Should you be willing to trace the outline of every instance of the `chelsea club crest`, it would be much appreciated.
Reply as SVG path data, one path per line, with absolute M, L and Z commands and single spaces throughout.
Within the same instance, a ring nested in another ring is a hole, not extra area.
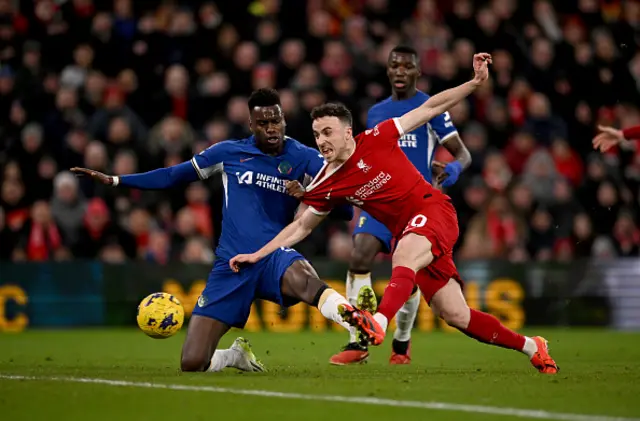
M 282 161 L 278 166 L 278 170 L 280 174 L 287 175 L 289 175 L 292 171 L 292 166 L 289 162 L 285 161 Z

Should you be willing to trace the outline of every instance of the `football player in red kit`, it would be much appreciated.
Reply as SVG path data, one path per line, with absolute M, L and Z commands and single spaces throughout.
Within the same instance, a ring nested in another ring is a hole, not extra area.
M 520 351 L 528 355 L 534 367 L 544 374 L 556 374 L 558 367 L 548 352 L 547 340 L 540 337 L 529 338 L 512 331 L 491 315 L 469 308 L 462 293 L 462 282 L 453 261 L 452 251 L 458 236 L 458 223 L 456 213 L 449 197 L 430 185 L 411 163 L 398 145 L 399 138 L 447 110 L 470 94 L 488 78 L 488 66 L 491 62 L 490 54 L 483 53 L 474 55 L 473 62 L 475 76 L 471 81 L 433 96 L 422 105 L 398 118 L 387 120 L 353 138 L 351 112 L 341 104 L 323 104 L 312 111 L 313 129 L 319 149 L 326 161 L 324 167 L 307 187 L 301 201 L 308 207 L 297 220 L 285 228 L 270 242 L 255 253 L 235 256 L 230 262 L 232 269 L 238 271 L 241 264 L 253 264 L 281 247 L 290 247 L 305 238 L 319 224 L 332 208 L 340 204 L 349 203 L 360 207 L 386 226 L 397 239 L 392 261 L 392 275 L 376 314 L 372 317 L 365 311 L 345 306 L 340 310 L 343 319 L 358 328 L 364 337 L 374 346 L 383 342 L 388 324 L 412 293 L 413 288 L 416 283 L 435 314 L 467 335 L 482 342 Z

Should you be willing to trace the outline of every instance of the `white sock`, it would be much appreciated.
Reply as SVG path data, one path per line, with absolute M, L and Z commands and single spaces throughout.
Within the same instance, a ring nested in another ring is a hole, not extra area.
M 322 315 L 328 319 L 333 321 L 339 324 L 348 330 L 352 327 L 342 319 L 338 312 L 338 305 L 343 304 L 350 304 L 343 296 L 336 292 L 330 294 L 325 301 L 319 309 Z
M 394 333 L 394 339 L 403 342 L 409 341 L 411 337 L 411 333 L 417 314 L 420 303 L 421 294 L 418 290 L 414 295 L 412 295 L 399 311 L 396 316 L 396 321 L 397 327 Z
M 522 352 L 524 353 L 531 359 L 538 350 L 537 344 L 536 343 L 532 338 L 526 337 L 525 338 L 525 343 L 523 347 Z
M 214 353 L 209 368 L 206 370 L 209 372 L 218 372 L 222 370 L 227 367 L 236 367 L 241 356 L 240 352 L 236 350 L 232 349 L 225 349 L 221 350 L 217 349 Z
M 349 301 L 352 306 L 356 306 L 358 294 L 362 286 L 371 286 L 371 273 L 361 274 L 355 274 L 348 270 L 347 274 L 346 287 L 347 297 Z M 357 341 L 357 328 L 349 326 L 350 340 L 351 344 Z
M 376 313 L 373 317 L 379 324 L 383 330 L 384 331 L 386 332 L 388 325 L 388 319 L 384 315 L 380 313 Z

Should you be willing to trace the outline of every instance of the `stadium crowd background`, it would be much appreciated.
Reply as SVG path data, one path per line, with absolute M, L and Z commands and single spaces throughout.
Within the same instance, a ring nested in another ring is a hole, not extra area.
M 211 244 L 219 230 L 220 184 L 218 179 L 166 192 L 147 192 L 112 189 L 73 176 L 64 170 L 77 165 L 119 175 L 179 163 L 217 141 L 248 136 L 246 98 L 252 89 L 269 86 L 280 90 L 290 136 L 313 146 L 309 110 L 326 100 L 341 100 L 355 112 L 357 132 L 363 129 L 367 108 L 390 93 L 384 67 L 389 49 L 398 44 L 409 44 L 419 50 L 423 75 L 418 88 L 433 94 L 467 80 L 473 51 L 489 51 L 494 57 L 491 81 L 450 113 L 472 155 L 474 162 L 450 191 L 459 213 L 461 236 L 457 252 L 458 259 L 501 258 L 517 261 L 639 255 L 640 147 L 601 155 L 592 151 L 590 141 L 598 124 L 627 126 L 640 123 L 640 5 L 637 1 L 595 0 L 530 1 L 406 0 L 272 0 L 196 1 L 0 0 L 0 259 L 21 260 L 97 258 L 113 262 L 139 258 L 161 264 L 171 261 L 211 262 Z M 349 259 L 352 224 L 329 221 L 299 248 L 305 255 Z M 441 147 L 436 159 L 452 159 Z

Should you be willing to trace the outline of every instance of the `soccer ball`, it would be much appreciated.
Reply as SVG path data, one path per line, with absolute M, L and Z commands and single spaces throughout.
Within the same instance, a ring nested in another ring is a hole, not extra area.
M 162 292 L 158 292 L 150 295 L 143 299 L 138 307 L 137 318 L 137 322 L 140 329 L 147 335 L 153 338 L 162 339 L 170 337 L 177 333 L 182 327 L 184 320 L 184 310 L 182 305 L 173 295 Z

